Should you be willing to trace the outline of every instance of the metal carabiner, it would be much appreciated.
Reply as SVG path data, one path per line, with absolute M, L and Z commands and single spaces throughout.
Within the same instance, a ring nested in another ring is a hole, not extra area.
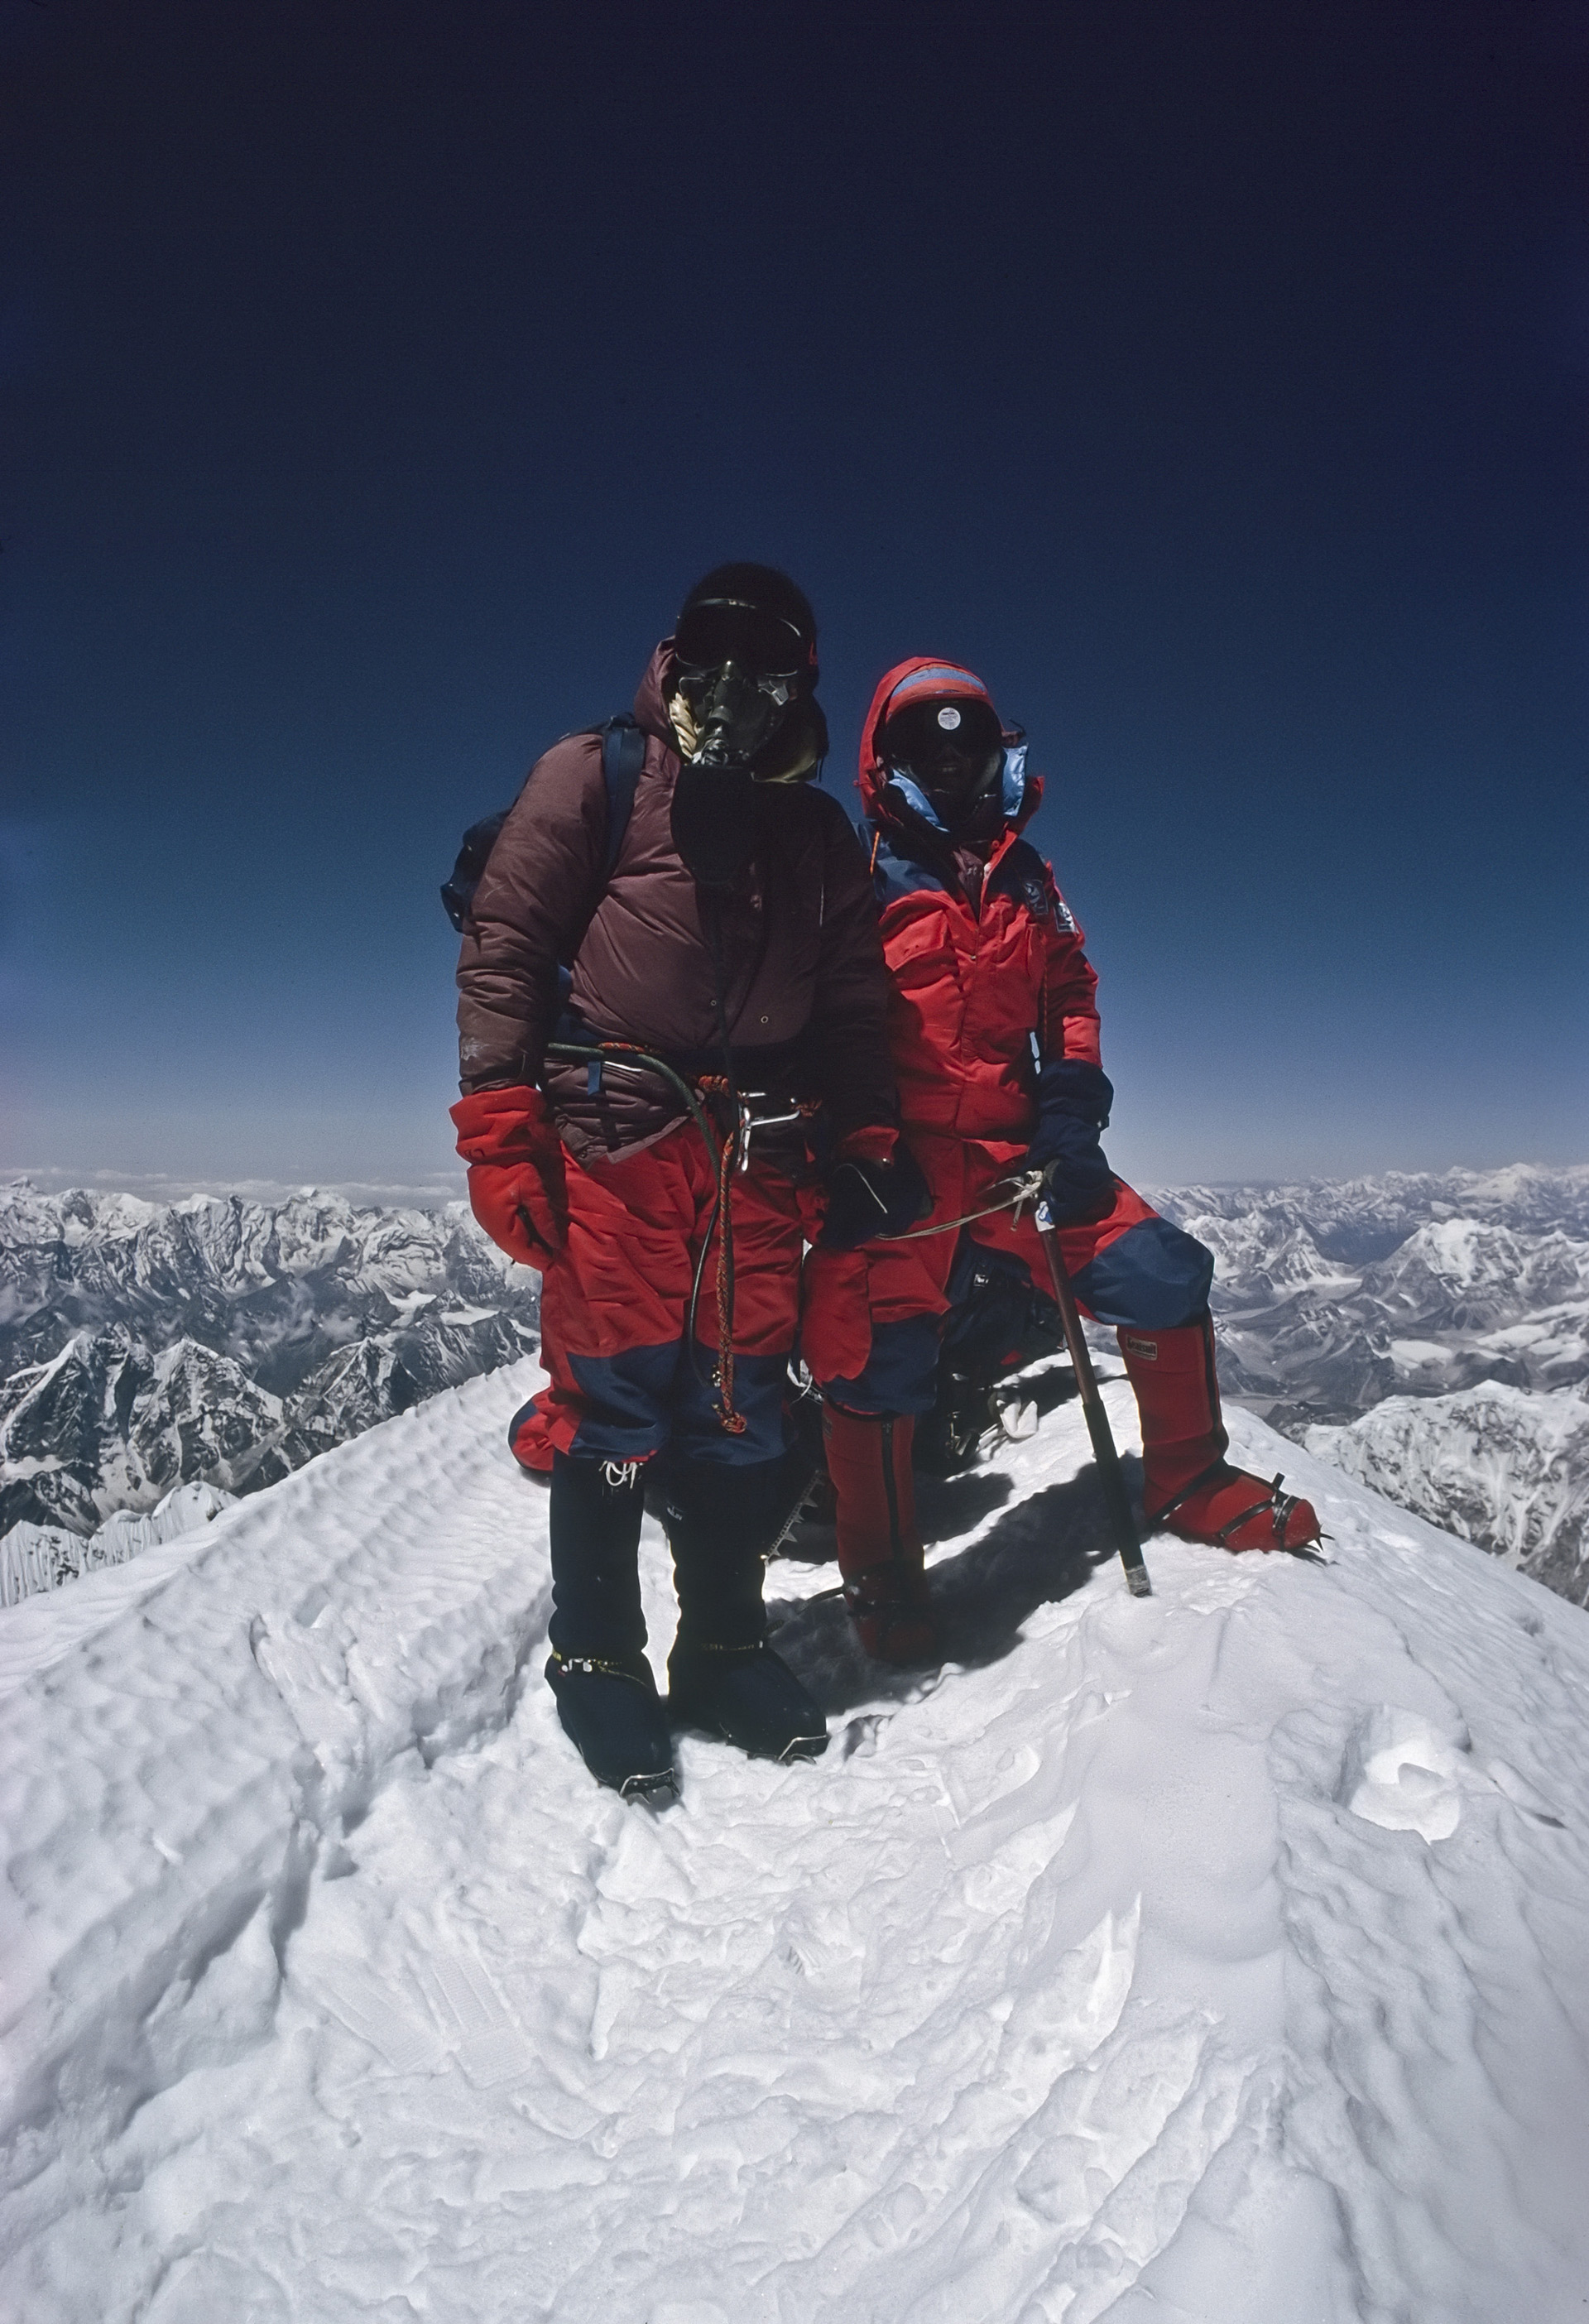
M 753 1114 L 751 1110 L 753 1103 L 765 1099 L 765 1093 L 752 1093 L 749 1096 L 741 1098 L 739 1123 L 736 1137 L 737 1168 L 743 1173 L 748 1170 L 752 1133 L 756 1130 L 799 1121 L 802 1117 L 799 1106 L 796 1104 L 786 1111 L 770 1114 Z
M 1023 1209 L 1027 1204 L 1039 1202 L 1045 1190 L 1046 1179 L 1043 1170 L 1033 1169 L 1012 1176 L 1002 1183 L 1010 1185 L 1015 1189 L 1012 1204 L 1012 1224 L 1018 1226 L 1021 1222 Z

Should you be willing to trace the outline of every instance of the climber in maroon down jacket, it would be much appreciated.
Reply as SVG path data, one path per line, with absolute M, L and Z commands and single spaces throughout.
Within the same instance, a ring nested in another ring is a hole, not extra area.
M 599 1778 L 635 1794 L 671 1784 L 669 1720 L 646 1664 L 637 1567 L 642 1466 L 662 1455 L 679 1605 L 679 1635 L 669 1662 L 670 1712 L 778 1758 L 814 1755 L 827 1741 L 820 1712 L 765 1641 L 761 1554 L 783 1467 L 785 1369 L 797 1333 L 802 1242 L 860 1238 L 919 1214 L 926 1189 L 898 1139 L 882 960 L 866 862 L 841 806 L 808 782 L 825 752 L 812 611 L 795 585 L 771 568 L 737 565 L 707 575 L 652 658 L 633 705 L 645 753 L 615 862 L 605 871 L 610 804 L 598 732 L 566 737 L 536 763 L 475 890 L 458 970 L 461 1100 L 453 1111 L 476 1215 L 503 1250 L 542 1272 L 554 1606 L 548 1671 L 564 1725 Z

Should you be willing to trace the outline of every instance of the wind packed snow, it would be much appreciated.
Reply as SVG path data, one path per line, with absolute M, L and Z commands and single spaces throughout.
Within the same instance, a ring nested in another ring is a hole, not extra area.
M 435 1397 L 174 1541 L 0 1618 L 7 1981 L 0 2312 L 38 2324 L 348 2324 L 348 2319 L 652 2324 L 1556 2324 L 1582 2316 L 1589 2273 L 1588 1627 L 1583 1613 L 1233 1415 L 1238 1452 L 1316 1497 L 1333 1540 L 1331 1570 L 1150 1542 L 1154 1598 L 1134 1602 L 1106 1562 L 1077 1408 L 927 1504 L 937 1581 L 958 1659 L 925 1675 L 883 1674 L 857 1659 L 823 1567 L 773 1567 L 780 1646 L 824 1697 L 835 1740 L 822 1763 L 784 1771 L 686 1737 L 680 1803 L 660 1817 L 596 1790 L 562 1737 L 540 1675 L 549 1602 L 544 1495 L 512 1467 L 502 1429 L 535 1376 L 522 1365 Z M 671 1630 L 662 1543 L 647 1525 L 647 1593 L 659 1666 Z M 1105 1391 L 1123 1445 L 1132 1406 L 1119 1381 Z

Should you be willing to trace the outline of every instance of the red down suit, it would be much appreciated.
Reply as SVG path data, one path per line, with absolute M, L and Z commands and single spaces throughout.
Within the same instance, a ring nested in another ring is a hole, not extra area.
M 712 915 L 671 838 L 670 810 L 680 764 L 665 705 L 672 682 L 671 641 L 663 641 L 641 683 L 633 715 L 646 737 L 644 761 L 617 860 L 603 880 L 607 810 L 598 734 L 568 736 L 538 761 L 494 845 L 474 897 L 457 973 L 463 1090 L 543 1090 L 563 1144 L 567 1239 L 542 1277 L 543 1360 L 553 1379 L 530 1427 L 542 1449 L 624 1462 L 649 1458 L 669 1442 L 687 1459 L 735 1466 L 767 1461 L 782 1451 L 784 1368 L 798 1331 L 801 1243 L 820 1218 L 804 1132 L 818 1112 L 831 1149 L 883 1156 L 892 1148 L 897 1117 L 886 1050 L 886 983 L 866 865 L 847 817 L 833 798 L 798 780 L 758 784 L 758 838 L 750 865 Z M 719 1169 L 670 1084 L 616 1055 L 589 1060 L 548 1057 L 549 1043 L 633 1044 L 661 1058 L 697 1089 L 723 1073 L 719 995 L 740 1093 L 762 1096 L 762 1114 L 807 1109 L 800 1120 L 751 1138 L 746 1167 L 725 1172 L 734 1273 L 720 1299 Z M 692 1342 L 686 1331 L 697 1265 L 707 1236 Z M 568 1012 L 559 1019 L 559 963 L 573 970 Z
M 892 775 L 881 756 L 881 731 L 901 688 L 928 683 L 936 664 L 919 656 L 893 668 L 878 687 L 863 732 L 858 783 L 890 982 L 889 1036 L 905 1135 L 929 1183 L 934 1206 L 923 1227 L 941 1227 L 997 1202 L 997 1183 L 1021 1167 L 1038 1123 L 1038 1074 L 1057 1060 L 1100 1065 L 1096 982 L 1077 926 L 1047 863 L 1021 835 L 1041 802 L 1041 779 L 1026 772 L 1024 748 L 1008 741 L 998 788 L 970 839 L 942 830 L 925 795 Z M 1017 1224 L 1006 1207 L 963 1228 L 807 1257 L 802 1351 L 831 1402 L 857 1414 L 921 1414 L 932 1407 L 939 1333 L 969 1246 L 1025 1268 L 1040 1296 L 1049 1296 L 1047 1264 L 1029 1212 Z M 1197 1321 L 1206 1310 L 1212 1256 L 1117 1178 L 1098 1215 L 1060 1225 L 1062 1252 L 1084 1312 L 1105 1324 L 1164 1331 Z

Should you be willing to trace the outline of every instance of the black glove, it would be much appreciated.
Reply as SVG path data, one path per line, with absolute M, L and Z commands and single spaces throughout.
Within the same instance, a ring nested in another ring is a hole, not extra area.
M 1052 1061 L 1041 1066 L 1037 1084 L 1038 1124 L 1025 1158 L 1026 1167 L 1044 1172 L 1047 1202 L 1057 1222 L 1098 1215 L 1113 1198 L 1114 1176 L 1101 1148 L 1101 1130 L 1107 1126 L 1113 1096 L 1113 1086 L 1100 1067 L 1075 1059 Z
M 824 1249 L 849 1250 L 873 1238 L 897 1236 L 917 1223 L 931 1208 L 931 1195 L 926 1181 L 908 1147 L 901 1140 L 890 1162 L 847 1160 L 837 1164 L 828 1175 L 827 1213 L 818 1243 Z

